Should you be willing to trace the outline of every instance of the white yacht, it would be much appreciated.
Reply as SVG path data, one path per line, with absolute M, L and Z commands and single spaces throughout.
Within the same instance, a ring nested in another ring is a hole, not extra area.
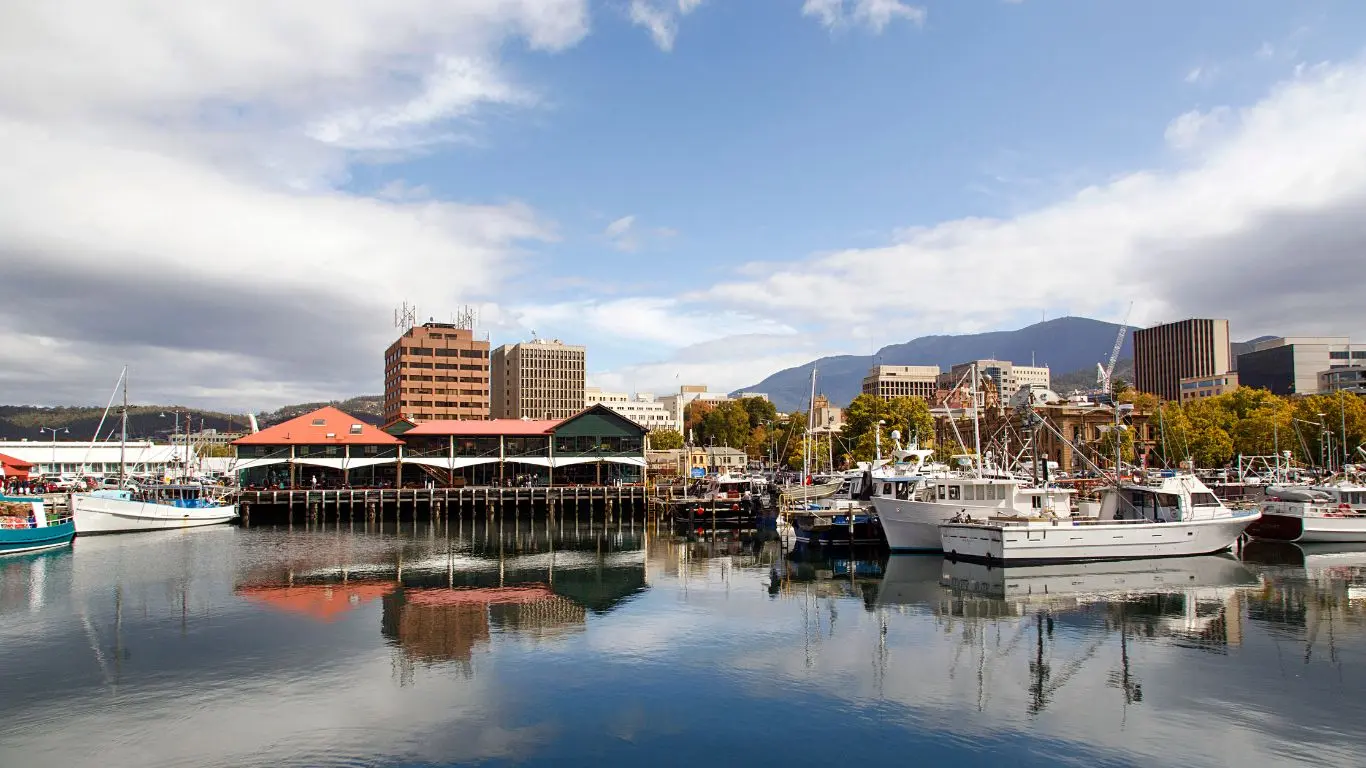
M 1046 515 L 1053 517 L 1070 517 L 1073 490 L 1047 486 L 1039 488 L 1025 487 L 1024 481 L 1012 478 L 954 476 L 898 476 L 882 478 L 877 482 L 873 502 L 890 549 L 894 552 L 935 552 L 944 550 L 939 526 L 955 518 L 1016 517 Z
M 1270 486 L 1260 506 L 1262 517 L 1248 528 L 1248 534 L 1260 539 L 1307 543 L 1366 542 L 1366 487 L 1345 483 L 1311 486 Z
M 1099 519 L 1076 518 L 1040 508 L 1032 514 L 975 517 L 972 510 L 940 526 L 941 546 L 950 557 L 991 563 L 1020 564 L 1146 558 L 1210 554 L 1227 550 L 1260 515 L 1260 511 L 1228 509 L 1195 475 L 1163 472 L 1147 483 L 1124 483 L 1106 490 Z

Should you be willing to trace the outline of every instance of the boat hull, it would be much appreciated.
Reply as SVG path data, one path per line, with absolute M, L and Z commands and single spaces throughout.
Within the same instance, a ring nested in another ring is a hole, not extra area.
M 73 494 L 70 503 L 75 523 L 75 530 L 81 535 L 182 529 L 226 524 L 238 517 L 236 505 L 204 507 L 181 507 L 130 500 Z
M 0 529 L 0 556 L 57 548 L 70 545 L 75 533 L 74 523 L 68 522 L 52 524 L 39 528 Z
M 1324 517 L 1264 512 L 1261 519 L 1248 528 L 1248 535 L 1259 539 L 1303 543 L 1335 543 L 1366 542 L 1366 516 Z
M 963 511 L 964 507 L 957 504 L 952 505 L 875 497 L 873 503 L 889 548 L 893 552 L 907 553 L 920 552 L 941 552 L 942 548 L 939 526 Z
M 1007 565 L 1032 565 L 1053 563 L 1140 559 L 1211 554 L 1227 550 L 1260 514 L 1254 513 L 1226 518 L 1177 522 L 1077 524 L 1062 519 L 1055 524 L 1005 525 L 950 523 L 941 526 L 942 547 L 951 559 Z

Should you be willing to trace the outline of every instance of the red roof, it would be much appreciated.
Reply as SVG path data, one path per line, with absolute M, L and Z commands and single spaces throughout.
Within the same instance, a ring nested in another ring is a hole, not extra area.
M 333 407 L 328 406 L 238 439 L 233 445 L 283 445 L 296 444 L 309 445 L 332 444 L 375 445 L 397 445 L 400 440 Z
M 35 464 L 28 462 L 0 453 L 0 465 L 7 467 L 11 467 L 17 470 L 24 471 L 30 470 Z
M 326 622 L 334 621 L 343 614 L 365 603 L 384 596 L 393 591 L 397 585 L 392 583 L 355 583 L 347 585 L 242 586 L 235 589 L 235 593 L 251 600 L 263 603 L 279 610 L 301 614 Z
M 405 432 L 404 436 L 436 435 L 475 436 L 536 436 L 549 435 L 562 421 L 543 420 L 493 419 L 491 420 L 445 420 L 424 422 Z

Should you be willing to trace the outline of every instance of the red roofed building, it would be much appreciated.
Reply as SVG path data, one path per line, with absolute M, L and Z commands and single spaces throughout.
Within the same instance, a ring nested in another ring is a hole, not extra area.
M 320 487 L 393 487 L 529 484 L 533 485 L 643 483 L 645 465 L 644 440 L 646 429 L 601 405 L 597 405 L 563 421 L 536 421 L 515 419 L 434 421 L 413 425 L 398 437 L 358 421 L 334 408 L 324 408 L 235 441 L 239 477 L 244 486 L 312 487 L 316 477 Z
M 7 478 L 12 478 L 21 480 L 29 478 L 29 472 L 33 469 L 34 464 L 4 454 L 0 454 L 0 477 Z

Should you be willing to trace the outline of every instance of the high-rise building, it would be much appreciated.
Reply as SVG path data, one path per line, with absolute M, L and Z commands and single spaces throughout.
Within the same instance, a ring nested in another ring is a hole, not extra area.
M 1301 394 L 1315 394 L 1321 392 L 1320 373 L 1366 364 L 1366 350 L 1353 349 L 1348 337 L 1295 337 L 1291 338 L 1275 338 L 1257 343 L 1252 350 L 1240 355 L 1237 360 L 1240 381 L 1244 386 L 1267 389 L 1278 395 Z
M 435 420 L 488 419 L 490 401 L 489 378 L 489 341 L 475 338 L 471 329 L 447 323 L 428 322 L 410 327 L 386 350 L 384 412 L 386 423 L 404 418 L 417 422 Z
M 1135 386 L 1140 391 L 1154 394 L 1165 400 L 1180 401 L 1182 378 L 1222 375 L 1231 370 L 1231 359 L 1228 321 L 1224 319 L 1189 319 L 1134 331 Z
M 585 350 L 583 346 L 567 345 L 557 340 L 536 340 L 498 347 L 492 354 L 491 363 L 492 413 L 495 418 L 566 419 L 583 411 L 585 402 Z
M 940 372 L 939 366 L 898 366 L 880 365 L 872 367 L 862 381 L 862 393 L 888 400 L 898 397 L 917 397 L 932 403 L 936 394 Z

